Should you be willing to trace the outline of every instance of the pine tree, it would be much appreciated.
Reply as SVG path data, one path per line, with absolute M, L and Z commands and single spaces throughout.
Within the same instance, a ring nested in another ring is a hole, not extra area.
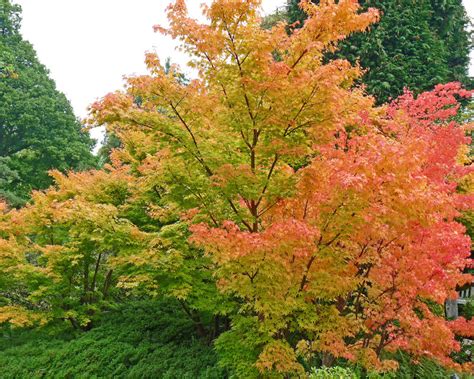
M 432 89 L 436 84 L 454 81 L 459 81 L 470 88 L 472 82 L 468 75 L 469 53 L 472 46 L 472 38 L 467 29 L 469 20 L 461 0 L 361 0 L 360 4 L 365 8 L 374 7 L 380 10 L 382 14 L 380 22 L 372 26 L 370 33 L 355 34 L 340 45 L 340 49 L 335 56 L 348 59 L 353 64 L 359 61 L 362 67 L 368 70 L 363 79 L 369 93 L 375 95 L 378 101 L 382 103 L 403 93 L 404 86 L 417 93 Z M 297 23 L 296 27 L 301 27 L 307 16 L 299 6 L 300 0 L 288 0 L 288 19 L 290 23 Z

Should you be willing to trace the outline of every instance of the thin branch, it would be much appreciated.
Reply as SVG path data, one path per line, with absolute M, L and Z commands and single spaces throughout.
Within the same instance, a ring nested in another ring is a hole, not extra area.
M 91 287 L 91 291 L 95 291 L 96 287 L 96 281 L 102 256 L 102 253 L 99 253 L 98 258 L 96 262 L 93 278 Z
M 292 70 L 297 66 L 302 59 L 309 51 L 308 49 L 305 49 L 294 63 L 291 67 L 291 69 L 288 73 L 288 76 L 291 71 Z
M 279 158 L 279 156 L 276 152 L 274 159 L 270 168 L 264 188 L 263 188 L 260 196 L 256 204 L 257 208 L 259 206 L 268 188 L 269 183 Z
M 241 221 L 250 232 L 253 232 L 253 230 L 249 223 L 246 222 L 240 214 L 240 213 L 234 204 L 231 199 L 227 198 L 227 200 L 229 204 L 234 212 L 239 218 Z
M 269 205 L 263 209 L 259 212 L 258 217 L 261 217 L 262 216 L 275 206 L 279 203 L 279 201 L 275 201 L 275 202 Z

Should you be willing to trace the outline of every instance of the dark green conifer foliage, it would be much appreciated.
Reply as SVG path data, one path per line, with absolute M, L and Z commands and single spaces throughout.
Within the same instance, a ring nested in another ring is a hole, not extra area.
M 18 206 L 25 202 L 31 189 L 44 189 L 51 184 L 47 171 L 54 168 L 60 170 L 79 169 L 89 167 L 94 164 L 95 160 L 90 151 L 93 144 L 87 133 L 83 132 L 66 97 L 56 89 L 54 81 L 49 78 L 47 69 L 39 62 L 31 44 L 23 40 L 20 32 L 21 8 L 7 0 L 0 0 L 0 198 L 6 198 L 13 206 Z
M 468 87 L 472 87 L 472 79 L 468 77 L 469 55 L 472 44 L 472 36 L 468 31 L 469 20 L 461 0 L 361 0 L 360 4 L 365 8 L 374 7 L 380 10 L 382 15 L 380 22 L 372 27 L 368 33 L 358 33 L 342 43 L 336 55 L 347 59 L 353 63 L 359 61 L 361 66 L 369 70 L 363 80 L 367 87 L 368 92 L 376 96 L 378 102 L 382 103 L 401 94 L 405 86 L 417 93 L 431 89 L 435 84 L 453 81 L 460 81 Z M 299 27 L 303 24 L 306 16 L 299 6 L 300 0 L 288 0 L 288 19 L 290 23 L 300 22 Z

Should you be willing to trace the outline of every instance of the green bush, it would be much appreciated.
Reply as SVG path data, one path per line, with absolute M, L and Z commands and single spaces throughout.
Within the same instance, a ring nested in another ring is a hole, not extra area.
M 142 301 L 129 303 L 104 315 L 99 325 L 91 331 L 75 335 L 68 329 L 56 326 L 40 331 L 28 330 L 0 331 L 0 357 L 1 377 L 5 379 L 10 378 L 221 378 L 227 376 L 217 365 L 217 359 L 212 347 L 205 344 L 195 335 L 193 325 L 174 303 Z

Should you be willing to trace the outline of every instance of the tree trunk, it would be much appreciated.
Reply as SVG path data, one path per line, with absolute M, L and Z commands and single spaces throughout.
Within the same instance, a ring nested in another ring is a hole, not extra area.
M 335 359 L 333 355 L 329 353 L 325 352 L 323 352 L 322 355 L 322 365 L 326 367 L 332 367 L 333 364 Z

